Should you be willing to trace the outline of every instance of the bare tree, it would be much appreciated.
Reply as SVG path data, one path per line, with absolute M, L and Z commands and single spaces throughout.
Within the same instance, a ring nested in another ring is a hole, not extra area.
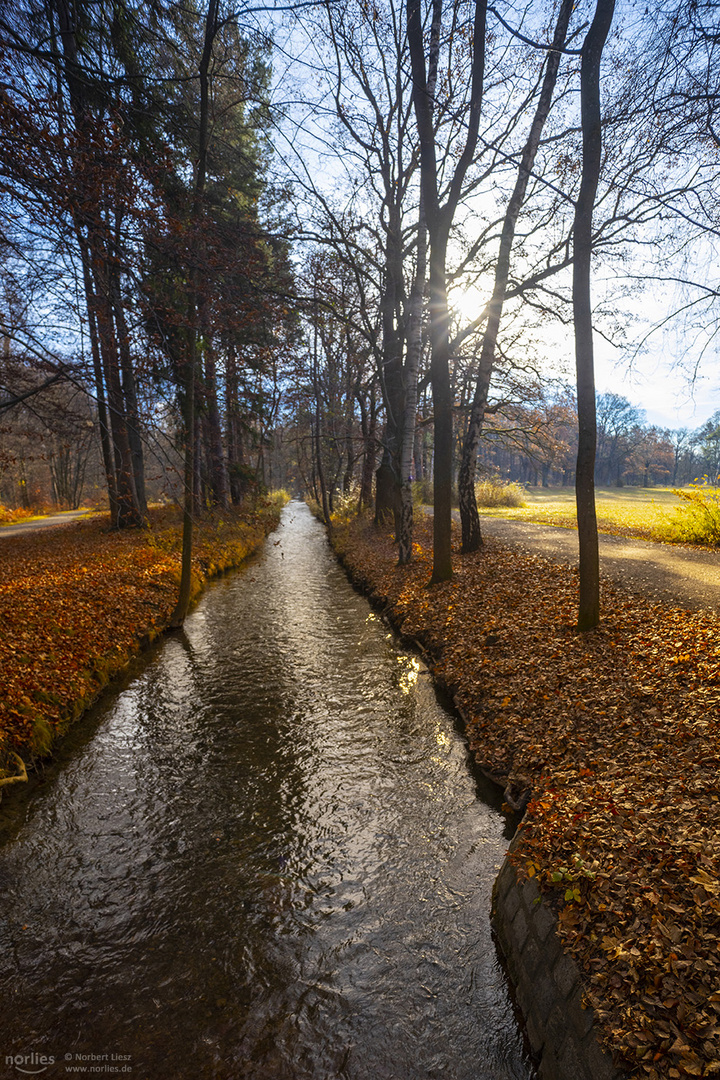
M 515 186 L 506 207 L 495 271 L 493 292 L 489 304 L 474 392 L 463 448 L 462 462 L 459 475 L 459 497 L 462 533 L 462 552 L 476 551 L 482 541 L 474 487 L 478 444 L 482 428 L 495 361 L 498 333 L 510 275 L 510 260 L 517 222 L 524 200 L 545 123 L 550 111 L 562 52 L 565 45 L 573 5 L 571 0 L 563 0 L 559 10 L 542 84 L 529 134 L 521 155 Z
M 614 14 L 615 0 L 597 0 L 596 11 L 582 48 L 581 73 L 581 119 L 583 139 L 582 174 L 580 190 L 576 204 L 573 239 L 573 303 L 577 382 L 578 429 L 578 452 L 576 470 L 576 493 L 579 547 L 580 585 L 578 628 L 583 632 L 597 626 L 600 617 L 599 554 L 594 492 L 594 476 L 596 441 L 596 416 L 591 293 L 592 219 L 602 160 L 602 132 L 600 102 L 600 69 L 603 50 Z
M 432 54 L 426 57 L 421 0 L 407 0 L 408 39 L 413 77 L 413 96 L 420 147 L 421 184 L 430 248 L 429 268 L 431 376 L 434 416 L 434 539 L 432 583 L 448 580 L 452 575 L 451 542 L 451 502 L 453 463 L 453 403 L 450 379 L 450 329 L 447 290 L 447 255 L 451 228 L 462 194 L 466 175 L 473 161 L 477 145 L 484 86 L 487 0 L 474 0 L 470 70 L 470 90 L 466 114 L 466 134 L 441 203 L 441 184 L 434 125 L 434 100 L 430 93 L 428 73 L 433 64 Z M 431 50 L 438 47 L 442 8 L 441 0 L 433 0 L 429 45 Z

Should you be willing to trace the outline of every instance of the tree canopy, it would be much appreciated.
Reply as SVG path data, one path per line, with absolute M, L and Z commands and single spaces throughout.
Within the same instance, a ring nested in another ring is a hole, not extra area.
M 7 420 L 3 493 L 6 501 L 20 500 L 18 460 L 29 463 L 32 434 L 63 432 L 64 473 L 104 487 L 115 526 L 141 526 L 149 498 L 169 495 L 184 504 L 188 528 L 204 506 L 240 504 L 251 491 L 283 481 L 316 494 L 328 517 L 342 498 L 368 506 L 375 486 L 375 520 L 393 520 L 401 564 L 412 556 L 413 492 L 433 484 L 436 582 L 451 576 L 450 521 L 458 488 L 465 551 L 482 544 L 474 483 L 504 439 L 540 471 L 575 481 L 571 428 L 578 407 L 586 500 L 593 484 L 681 474 L 698 439 L 649 428 L 604 394 L 596 426 L 594 378 L 568 392 L 575 340 L 584 357 L 603 338 L 630 360 L 674 328 L 689 348 L 677 362 L 695 374 L 715 339 L 714 247 L 717 240 L 717 21 L 714 5 L 561 3 L 488 6 L 481 0 L 282 5 L 275 11 L 232 8 L 219 0 L 187 5 L 24 0 L 0 9 L 3 56 L 0 180 L 0 318 L 4 341 L 0 409 Z M 579 250 L 595 276 L 578 307 Z M 607 42 L 596 56 L 591 31 L 603 17 Z M 587 109 L 589 78 L 598 86 L 592 121 Z

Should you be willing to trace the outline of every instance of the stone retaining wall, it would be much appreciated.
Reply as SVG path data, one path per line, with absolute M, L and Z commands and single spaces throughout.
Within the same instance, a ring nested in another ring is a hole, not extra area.
M 601 1045 L 596 1034 L 592 1011 L 582 1008 L 582 984 L 579 970 L 573 960 L 566 954 L 556 933 L 556 919 L 549 907 L 542 902 L 537 885 L 533 879 L 519 880 L 508 856 L 494 885 L 492 919 L 494 928 L 514 990 L 516 1001 L 523 1015 L 530 1044 L 539 1062 L 540 1080 L 624 1080 L 624 1076 L 614 1068 L 611 1056 Z

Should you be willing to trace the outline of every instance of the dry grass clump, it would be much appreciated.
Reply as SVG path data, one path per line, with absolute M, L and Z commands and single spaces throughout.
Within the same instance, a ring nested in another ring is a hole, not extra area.
M 486 508 L 501 507 L 522 507 L 526 505 L 524 491 L 516 482 L 503 482 L 494 477 L 487 477 L 475 484 L 475 493 L 478 506 Z

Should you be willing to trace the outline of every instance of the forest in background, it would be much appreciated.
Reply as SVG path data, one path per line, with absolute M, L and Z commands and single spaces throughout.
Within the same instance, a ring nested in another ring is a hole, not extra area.
M 645 423 L 643 410 L 616 393 L 578 395 L 569 378 L 578 337 L 578 272 L 593 256 L 593 328 L 630 360 L 671 332 L 683 343 L 677 359 L 691 380 L 713 354 L 716 325 L 718 19 L 713 3 L 550 2 L 490 6 L 483 0 L 285 4 L 273 11 L 208 3 L 59 0 L 2 5 L 0 216 L 0 499 L 8 505 L 106 503 L 115 527 L 142 525 L 149 498 L 183 502 L 187 524 L 209 507 L 241 505 L 249 492 L 283 485 L 313 493 L 327 518 L 339 492 L 394 516 L 401 563 L 411 556 L 413 485 L 434 484 L 436 579 L 448 575 L 450 492 L 459 499 L 465 551 L 480 543 L 474 482 L 486 473 L 531 484 L 575 483 L 579 431 L 595 439 L 593 472 L 599 484 L 680 484 L 719 473 L 720 415 L 695 430 L 664 431 Z M 596 121 L 585 107 L 594 77 Z M 592 338 L 584 351 L 592 375 Z M 583 254 L 577 257 L 582 206 Z

